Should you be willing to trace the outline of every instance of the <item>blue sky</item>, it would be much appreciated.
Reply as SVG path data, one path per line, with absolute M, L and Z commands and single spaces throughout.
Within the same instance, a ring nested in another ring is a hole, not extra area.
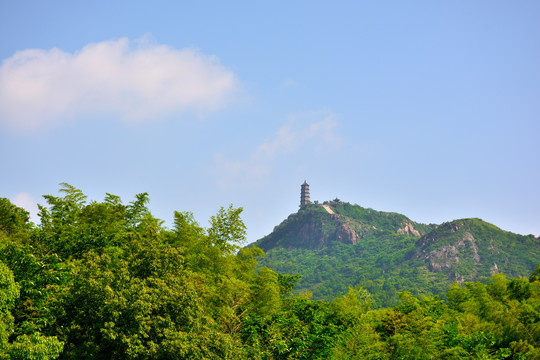
M 1 195 L 34 212 L 36 202 L 43 204 L 42 194 L 57 194 L 61 181 L 82 189 L 92 200 L 102 200 L 106 192 L 120 195 L 126 204 L 139 192 L 149 192 L 153 214 L 171 224 L 174 210 L 192 211 L 203 227 L 220 206 L 243 206 L 249 243 L 271 232 L 274 226 L 298 209 L 301 182 L 308 180 L 313 200 L 340 199 L 378 210 L 400 212 L 421 223 L 439 223 L 465 217 L 479 217 L 511 232 L 540 234 L 540 1 L 474 1 L 432 2 L 300 1 L 248 2 L 198 1 L 188 5 L 175 1 L 136 2 L 8 1 L 0 2 L 0 150 L 2 154 Z

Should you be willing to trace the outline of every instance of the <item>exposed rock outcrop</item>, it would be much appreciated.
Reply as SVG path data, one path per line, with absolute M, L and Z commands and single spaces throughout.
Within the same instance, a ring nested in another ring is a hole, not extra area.
M 446 245 L 441 246 L 428 252 L 424 248 L 422 252 L 417 254 L 417 256 L 427 262 L 429 267 L 430 271 L 438 271 L 446 269 L 450 269 L 461 263 L 464 260 L 468 258 L 473 260 L 475 264 L 480 262 L 480 257 L 478 253 L 478 248 L 475 239 L 471 233 L 466 232 L 456 242 Z
M 333 210 L 331 209 L 329 205 L 323 204 L 322 207 L 330 214 L 335 214 Z
M 335 233 L 335 239 L 343 243 L 354 244 L 358 243 L 359 235 L 355 230 L 350 222 L 350 220 L 344 217 L 338 215 L 334 215 L 339 225 L 338 226 Z
M 413 225 L 409 222 L 405 222 L 403 227 L 397 230 L 397 233 L 416 237 L 420 237 L 421 236 L 420 232 L 414 229 Z

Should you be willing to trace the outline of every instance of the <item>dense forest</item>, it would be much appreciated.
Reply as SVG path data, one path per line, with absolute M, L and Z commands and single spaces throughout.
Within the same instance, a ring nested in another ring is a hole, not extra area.
M 29 213 L 0 197 L 0 359 L 442 359 L 540 359 L 540 265 L 533 272 L 510 278 L 498 273 L 484 282 L 467 282 L 446 287 L 445 300 L 438 296 L 415 295 L 414 284 L 397 295 L 399 299 L 394 306 L 381 308 L 366 288 L 352 284 L 340 295 L 328 300 L 313 300 L 309 291 L 294 292 L 299 276 L 278 273 L 260 264 L 265 254 L 258 246 L 244 247 L 246 230 L 241 218 L 242 209 L 231 206 L 219 209 L 205 229 L 190 212 L 174 212 L 174 225 L 169 230 L 148 209 L 149 194 L 139 194 L 127 205 L 118 196 L 107 194 L 102 202 L 88 200 L 82 191 L 68 184 L 62 184 L 59 196 L 45 195 L 47 206 L 40 206 L 40 225 L 29 223 Z

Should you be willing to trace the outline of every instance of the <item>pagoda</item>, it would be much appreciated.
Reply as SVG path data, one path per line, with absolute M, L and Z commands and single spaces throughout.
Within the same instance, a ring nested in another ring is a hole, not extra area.
M 306 205 L 310 203 L 310 195 L 309 186 L 305 180 L 304 182 L 301 186 L 301 194 L 300 205 L 301 207 Z

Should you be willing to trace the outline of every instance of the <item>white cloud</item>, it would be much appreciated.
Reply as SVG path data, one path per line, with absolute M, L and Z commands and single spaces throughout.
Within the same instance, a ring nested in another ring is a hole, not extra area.
M 219 177 L 218 183 L 224 188 L 234 184 L 240 184 L 244 186 L 251 186 L 258 183 L 271 173 L 277 161 L 291 161 L 295 154 L 305 150 L 311 152 L 330 152 L 342 146 L 344 140 L 334 132 L 338 122 L 334 114 L 326 112 L 312 112 L 289 116 L 287 123 L 278 129 L 274 135 L 255 148 L 247 158 L 242 160 L 231 160 L 222 154 L 216 154 L 214 158 L 215 165 L 214 169 Z
M 300 84 L 297 81 L 291 78 L 284 78 L 282 81 L 281 86 L 283 89 L 287 89 L 296 87 Z
M 40 220 L 38 216 L 39 211 L 36 200 L 29 194 L 25 192 L 21 192 L 23 193 L 19 193 L 12 198 L 11 201 L 13 204 L 24 209 L 30 213 L 31 221 L 38 224 Z
M 10 58 L 4 60 L 0 68 L 0 121 L 7 123 L 14 128 L 23 129 L 33 128 L 44 123 L 74 116 L 101 113 L 118 116 L 127 121 L 154 119 L 161 116 L 182 111 L 203 111 L 212 110 L 225 104 L 234 93 L 238 86 L 235 74 L 221 65 L 216 57 L 204 55 L 193 49 L 178 50 L 164 45 L 156 45 L 141 41 L 134 45 L 126 38 L 121 39 L 89 44 L 76 53 L 68 53 L 56 48 L 50 50 L 30 49 L 17 52 Z

